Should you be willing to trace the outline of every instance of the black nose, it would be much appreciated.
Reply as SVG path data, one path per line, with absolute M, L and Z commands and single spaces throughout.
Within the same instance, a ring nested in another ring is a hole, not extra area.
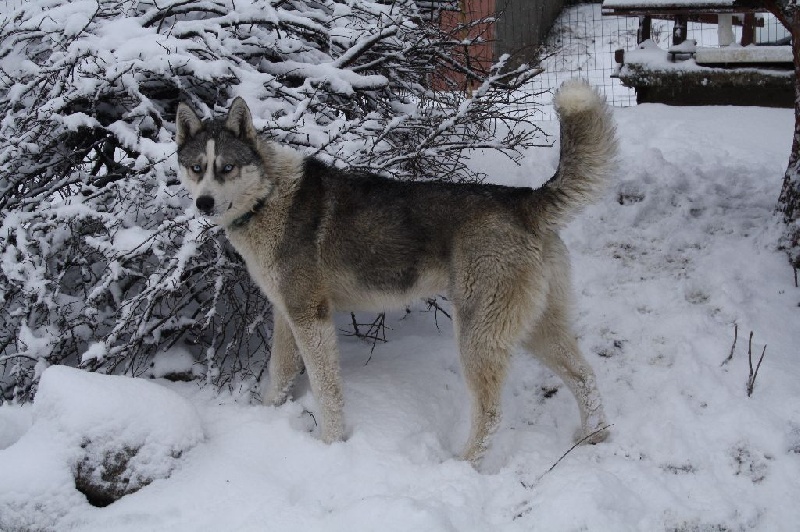
M 212 212 L 214 208 L 214 198 L 206 195 L 207 196 L 201 196 L 196 199 L 196 206 L 200 212 L 204 214 L 208 214 Z

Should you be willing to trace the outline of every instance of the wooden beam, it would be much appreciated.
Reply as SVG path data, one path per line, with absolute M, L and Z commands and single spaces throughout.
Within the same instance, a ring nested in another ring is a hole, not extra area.
M 680 6 L 656 6 L 643 4 L 620 7 L 607 7 L 605 3 L 601 10 L 602 15 L 621 16 L 635 16 L 672 17 L 676 15 L 684 15 L 688 16 L 695 15 L 722 14 L 755 13 L 772 12 L 765 4 L 754 3 L 746 5 L 728 6 L 713 5 L 692 7 Z
M 672 45 L 675 46 L 680 44 L 686 40 L 687 34 L 687 17 L 684 15 L 676 15 L 672 34 Z
M 639 16 L 639 27 L 637 31 L 637 45 L 647 40 L 651 39 L 652 21 L 652 17 L 645 15 L 647 16 Z
M 752 13 L 745 13 L 744 16 L 744 20 L 742 28 L 741 46 L 747 46 L 755 43 L 755 15 Z

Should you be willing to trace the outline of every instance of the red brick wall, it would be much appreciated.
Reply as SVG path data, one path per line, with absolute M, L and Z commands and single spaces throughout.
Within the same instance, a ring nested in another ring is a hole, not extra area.
M 455 46 L 452 52 L 452 57 L 459 62 L 479 71 L 487 71 L 493 61 L 495 35 L 493 25 L 482 23 L 468 29 L 456 29 L 467 23 L 494 16 L 496 12 L 496 0 L 458 0 L 459 11 L 442 11 L 440 27 L 458 40 L 482 39 L 483 43 L 467 46 Z M 434 77 L 433 84 L 434 89 L 447 90 L 458 89 L 468 91 L 478 86 L 463 73 L 451 70 L 439 71 Z

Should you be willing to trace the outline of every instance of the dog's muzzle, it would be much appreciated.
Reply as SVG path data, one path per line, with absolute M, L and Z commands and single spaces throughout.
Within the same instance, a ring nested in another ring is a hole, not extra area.
M 195 203 L 197 208 L 202 214 L 206 215 L 210 215 L 213 213 L 215 204 L 214 198 L 210 196 L 205 195 L 197 198 Z

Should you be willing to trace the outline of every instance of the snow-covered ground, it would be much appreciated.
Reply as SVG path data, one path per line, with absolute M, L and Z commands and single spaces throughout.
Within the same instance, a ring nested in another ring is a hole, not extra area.
M 31 407 L 0 407 L 0 530 L 115 530 L 528 531 L 650 531 L 795 530 L 800 519 L 800 352 L 800 294 L 784 255 L 774 247 L 780 231 L 773 213 L 791 137 L 792 111 L 760 108 L 684 108 L 644 105 L 615 111 L 622 148 L 618 176 L 605 197 L 572 223 L 564 235 L 573 257 L 576 300 L 576 328 L 599 383 L 613 427 L 610 442 L 576 448 L 549 470 L 570 446 L 578 421 L 577 406 L 561 382 L 533 359 L 518 352 L 504 394 L 504 417 L 480 472 L 454 458 L 466 436 L 469 406 L 448 319 L 422 311 L 389 315 L 389 342 L 374 348 L 350 337 L 341 338 L 349 439 L 329 446 L 316 437 L 313 416 L 316 406 L 306 385 L 300 385 L 297 400 L 275 409 L 253 404 L 249 390 L 218 394 L 193 383 L 147 382 L 173 396 L 144 402 L 147 388 L 119 386 L 100 376 L 81 380 L 70 372 L 45 373 L 47 395 Z M 139 424 L 170 441 L 192 442 L 195 421 L 153 423 L 152 417 L 169 419 L 188 406 L 197 411 L 203 440 L 180 455 L 170 477 L 159 480 L 105 508 L 93 508 L 72 486 L 71 473 L 81 432 L 140 434 Z M 543 181 L 557 166 L 557 149 L 534 149 L 521 169 L 493 157 L 474 157 L 498 183 L 533 184 Z M 754 356 L 768 348 L 751 397 L 746 397 L 748 332 L 752 331 Z M 109 421 L 102 429 L 103 413 L 115 412 L 128 431 Z M 733 343 L 734 324 L 740 334 L 731 362 L 722 365 Z M 88 405 L 67 399 L 74 394 L 90 398 Z

